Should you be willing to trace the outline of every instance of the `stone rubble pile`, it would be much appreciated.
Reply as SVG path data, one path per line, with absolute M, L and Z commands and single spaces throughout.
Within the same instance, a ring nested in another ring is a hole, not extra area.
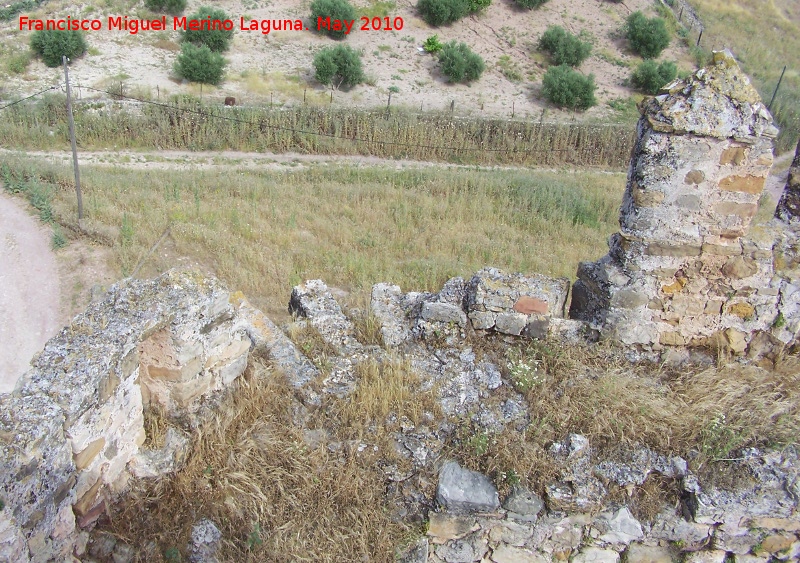
M 702 486 L 680 458 L 666 459 L 645 449 L 634 451 L 632 465 L 607 461 L 592 467 L 586 461 L 591 448 L 584 436 L 572 434 L 564 443 L 554 444 L 550 454 L 572 480 L 568 486 L 575 502 L 564 505 L 560 496 L 550 494 L 544 499 L 517 485 L 501 505 L 498 501 L 497 491 L 484 475 L 461 468 L 455 461 L 447 461 L 440 470 L 436 511 L 430 511 L 426 535 L 407 549 L 401 558 L 404 563 L 505 563 L 567 561 L 582 563 L 595 562 L 737 562 L 760 563 L 798 560 L 800 556 L 800 518 L 797 514 L 798 453 L 792 449 L 782 452 L 763 453 L 753 449 L 746 451 L 740 463 L 748 472 L 755 484 L 735 492 Z M 586 483 L 587 476 L 604 477 L 621 485 L 632 483 L 642 484 L 651 470 L 679 481 L 683 496 L 682 507 L 665 506 L 652 523 L 638 521 L 627 506 L 603 501 L 603 495 L 574 485 L 579 481 Z

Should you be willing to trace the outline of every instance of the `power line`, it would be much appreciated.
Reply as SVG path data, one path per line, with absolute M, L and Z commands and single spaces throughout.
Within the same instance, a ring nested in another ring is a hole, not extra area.
M 4 106 L 0 107 L 0 110 L 3 110 L 22 102 L 38 96 L 44 93 L 49 91 L 54 90 L 61 88 L 62 84 L 58 84 L 60 85 L 53 86 L 24 98 L 21 99 L 8 104 Z
M 528 154 L 548 152 L 569 152 L 573 148 L 536 150 L 529 149 L 479 148 L 467 148 L 437 145 L 425 145 L 393 141 L 372 140 L 358 137 L 345 137 L 329 133 L 301 130 L 275 125 L 271 125 L 261 122 L 255 122 L 230 116 L 219 115 L 189 108 L 184 108 L 159 102 L 141 99 L 119 93 L 83 86 L 83 88 L 108 95 L 117 98 L 123 98 L 168 109 L 175 110 L 208 118 L 234 122 L 262 128 L 266 128 L 293 133 L 323 137 L 355 142 L 431 150 L 450 151 L 472 151 L 502 153 L 524 153 Z

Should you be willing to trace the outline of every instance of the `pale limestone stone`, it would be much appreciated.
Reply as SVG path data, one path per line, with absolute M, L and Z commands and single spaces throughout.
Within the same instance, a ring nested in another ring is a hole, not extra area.
M 550 560 L 537 552 L 507 545 L 500 545 L 491 553 L 491 561 L 495 563 L 548 563 Z
M 657 546 L 647 546 L 635 543 L 630 545 L 626 552 L 625 559 L 627 563 L 673 563 L 677 558 L 675 553 L 668 548 Z
M 528 316 L 520 313 L 512 312 L 503 312 L 498 314 L 495 323 L 495 329 L 499 332 L 512 335 L 519 335 L 528 323 Z
M 581 550 L 571 559 L 572 563 L 618 563 L 620 559 L 619 554 L 615 551 L 608 549 L 604 549 L 596 547 L 588 547 Z
M 689 552 L 684 557 L 684 563 L 724 563 L 727 556 L 727 552 L 723 550 L 702 550 L 704 551 Z

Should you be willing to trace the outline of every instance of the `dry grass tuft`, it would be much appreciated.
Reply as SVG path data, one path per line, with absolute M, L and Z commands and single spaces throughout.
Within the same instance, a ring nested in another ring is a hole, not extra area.
M 172 556 L 188 544 L 192 524 L 204 517 L 211 518 L 223 533 L 222 561 L 393 561 L 394 550 L 410 532 L 405 526 L 390 520 L 385 509 L 383 475 L 376 469 L 374 454 L 368 449 L 363 454 L 335 455 L 323 446 L 312 449 L 304 443 L 302 430 L 292 423 L 292 412 L 296 405 L 284 376 L 255 361 L 237 385 L 213 420 L 206 425 L 195 440 L 185 469 L 172 478 L 153 482 L 141 481 L 123 504 L 115 509 L 109 530 L 133 545 L 145 547 L 147 561 L 163 561 L 166 553 Z
M 143 424 L 146 438 L 141 448 L 152 449 L 159 449 L 164 446 L 167 431 L 169 424 L 165 413 L 162 407 L 156 403 L 152 403 L 144 409 Z
M 336 349 L 326 341 L 316 328 L 310 323 L 304 320 L 300 320 L 289 325 L 289 337 L 309 360 L 323 373 L 328 373 L 332 367 L 331 360 L 337 353 Z
M 514 382 L 514 371 L 525 374 L 528 383 L 526 393 L 531 423 L 521 432 L 509 427 L 497 435 L 485 435 L 464 421 L 450 444 L 451 453 L 472 468 L 492 475 L 502 490 L 519 481 L 544 494 L 544 486 L 557 477 L 555 465 L 546 448 L 574 432 L 588 437 L 599 458 L 617 458 L 620 452 L 635 446 L 646 446 L 659 453 L 684 456 L 706 482 L 737 486 L 747 479 L 728 462 L 731 452 L 744 447 L 782 447 L 796 442 L 800 432 L 800 360 L 795 357 L 783 358 L 773 371 L 735 363 L 711 368 L 693 365 L 675 372 L 662 366 L 631 366 L 624 358 L 620 349 L 604 344 L 593 346 L 558 346 L 547 341 L 483 347 L 482 352 L 504 366 L 506 379 Z M 652 516 L 673 493 L 664 483 L 645 484 L 631 501 L 638 514 Z M 520 364 L 529 366 L 531 370 L 520 370 Z M 514 384 L 519 391 L 525 386 Z
M 406 417 L 416 425 L 421 422 L 425 413 L 432 415 L 439 413 L 433 390 L 421 391 L 421 382 L 418 374 L 413 371 L 409 361 L 398 358 L 392 358 L 385 361 L 380 361 L 372 359 L 361 362 L 356 366 L 357 386 L 355 392 L 347 399 L 340 404 L 337 418 L 342 421 L 342 428 L 349 432 L 364 430 L 373 425 L 383 426 L 391 413 L 399 418 Z

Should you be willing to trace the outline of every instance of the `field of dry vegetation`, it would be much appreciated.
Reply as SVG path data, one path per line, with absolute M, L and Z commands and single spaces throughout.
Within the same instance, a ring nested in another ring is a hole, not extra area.
M 127 276 L 146 257 L 140 275 L 154 275 L 170 267 L 180 257 L 217 275 L 231 287 L 241 290 L 269 314 L 285 315 L 290 287 L 306 279 L 323 278 L 329 284 L 366 297 L 373 283 L 389 280 L 408 290 L 438 290 L 450 276 L 469 275 L 488 264 L 515 271 L 534 271 L 572 278 L 578 260 L 597 257 L 605 253 L 607 236 L 615 230 L 624 181 L 623 173 L 502 170 L 372 167 L 286 163 L 276 170 L 238 169 L 235 161 L 220 159 L 218 169 L 173 171 L 166 182 L 162 169 L 146 170 L 116 166 L 82 167 L 83 200 L 86 211 L 82 234 L 112 249 L 114 269 Z M 70 168 L 36 160 L 7 158 L 4 169 L 23 190 L 43 195 L 64 232 L 80 233 Z M 147 252 L 168 227 L 171 234 L 166 244 L 147 258 Z

